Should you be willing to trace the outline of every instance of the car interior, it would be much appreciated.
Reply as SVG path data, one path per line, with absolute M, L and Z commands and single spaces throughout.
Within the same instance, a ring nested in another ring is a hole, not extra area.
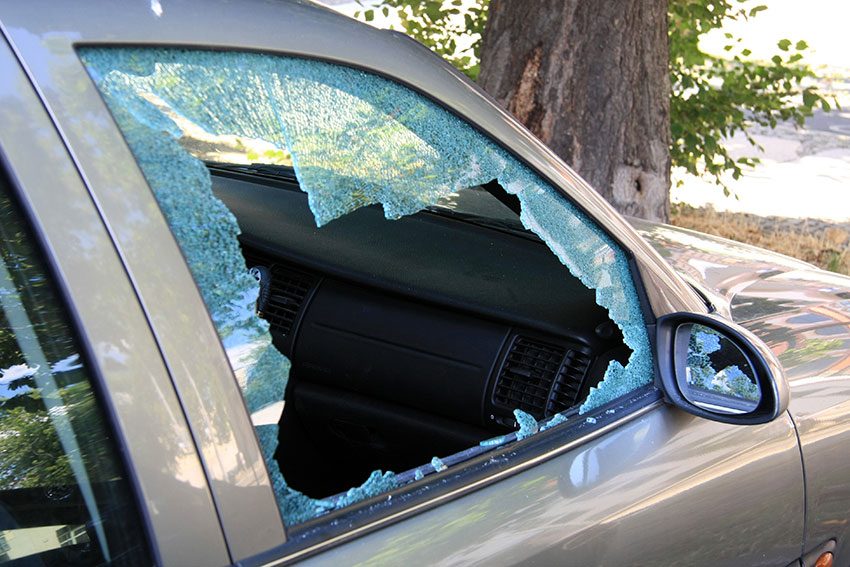
M 247 266 L 263 272 L 258 310 L 269 323 L 275 346 L 292 361 L 276 457 L 288 485 L 314 498 L 335 494 L 363 482 L 375 468 L 400 472 L 517 429 L 512 410 L 519 408 L 538 420 L 576 409 L 592 386 L 598 385 L 611 359 L 625 363 L 629 354 L 621 333 L 587 287 L 569 273 L 543 242 L 519 223 L 518 204 L 495 182 L 461 191 L 438 206 L 389 222 L 379 205 L 363 207 L 319 229 L 291 168 L 208 163 L 214 193 L 235 215 L 242 231 L 240 242 Z

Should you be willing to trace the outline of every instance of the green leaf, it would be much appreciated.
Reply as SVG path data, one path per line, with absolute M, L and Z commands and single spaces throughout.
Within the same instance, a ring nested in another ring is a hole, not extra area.
M 759 5 L 754 7 L 749 10 L 749 16 L 751 17 L 756 15 L 760 12 L 766 10 L 768 7 L 765 5 Z
M 778 55 L 774 55 L 771 59 L 772 62 L 777 65 L 781 65 L 782 61 L 781 57 Z
M 801 40 L 795 44 L 795 47 L 798 51 L 807 49 L 808 45 L 805 41 Z
M 812 108 L 817 102 L 819 98 L 815 93 L 813 93 L 811 89 L 805 89 L 802 94 L 803 101 L 803 105 L 808 108 Z
M 780 50 L 784 51 L 788 50 L 791 44 L 791 41 L 787 39 L 781 39 L 777 44 Z

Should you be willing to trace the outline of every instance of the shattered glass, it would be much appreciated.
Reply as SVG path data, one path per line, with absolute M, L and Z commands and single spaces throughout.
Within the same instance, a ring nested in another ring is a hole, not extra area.
M 533 416 L 519 409 L 515 409 L 513 412 L 517 423 L 520 429 L 516 433 L 517 440 L 520 440 L 539 432 L 539 427 L 538 423 Z
M 584 413 L 652 381 L 652 354 L 625 254 L 608 237 L 556 191 L 500 147 L 450 113 L 420 95 L 390 81 L 358 70 L 313 60 L 250 53 L 126 48 L 81 48 L 81 56 L 126 137 L 189 262 L 238 377 L 252 413 L 282 400 L 290 363 L 272 346 L 267 324 L 253 313 L 259 284 L 248 274 L 236 240 L 239 230 L 234 217 L 212 193 L 209 175 L 203 163 L 186 152 L 198 153 L 205 140 L 263 144 L 250 152 L 269 152 L 291 162 L 319 227 L 360 207 L 380 203 L 388 220 L 415 213 L 465 188 L 496 180 L 522 203 L 522 224 L 539 235 L 574 276 L 596 292 L 596 299 L 622 331 L 632 354 L 626 366 L 611 361 L 599 386 L 593 389 L 579 410 Z M 258 425 L 258 434 L 286 521 L 299 521 L 391 488 L 395 481 L 391 473 L 375 472 L 364 486 L 330 499 L 313 500 L 286 487 L 273 456 L 277 441 L 277 424 Z M 518 418 L 521 435 L 532 434 L 539 428 Z

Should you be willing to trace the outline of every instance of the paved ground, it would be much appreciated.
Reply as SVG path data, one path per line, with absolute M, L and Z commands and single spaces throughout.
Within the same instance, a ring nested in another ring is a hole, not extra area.
M 803 218 L 816 218 L 831 221 L 850 221 L 850 112 L 835 111 L 828 113 L 819 112 L 800 130 L 791 125 L 780 125 L 776 130 L 758 129 L 754 137 L 765 151 L 760 152 L 739 135 L 728 143 L 734 156 L 757 155 L 763 160 L 754 170 L 745 172 L 743 178 L 736 181 L 730 178 L 726 180 L 736 197 L 726 197 L 721 189 L 709 181 L 685 175 L 680 172 L 674 173 L 674 177 L 685 181 L 683 186 L 672 190 L 671 197 L 674 202 L 682 202 L 695 206 L 711 205 L 718 210 L 749 213 L 758 215 Z
M 732 198 L 724 196 L 722 190 L 711 182 L 674 172 L 674 179 L 683 179 L 684 186 L 672 190 L 671 197 L 674 202 L 682 202 L 694 206 L 712 205 L 716 210 L 747 213 L 755 215 L 819 219 L 835 222 L 850 221 L 850 69 L 842 67 L 826 67 L 822 71 L 827 78 L 821 80 L 819 86 L 823 92 L 834 94 L 842 107 L 829 112 L 817 111 L 801 129 L 789 123 L 779 125 L 776 129 L 756 128 L 752 131 L 762 150 L 752 147 L 741 134 L 727 142 L 733 156 L 759 156 L 763 162 L 736 181 L 727 177 L 726 182 L 736 195 Z
M 850 51 L 847 47 L 846 23 L 850 17 L 850 3 L 846 0 L 820 0 L 808 4 L 795 0 L 768 0 L 768 9 L 748 21 L 733 22 L 709 35 L 701 44 L 704 49 L 720 54 L 728 41 L 723 34 L 728 31 L 743 38 L 755 57 L 768 60 L 776 50 L 777 41 L 785 37 L 793 41 L 804 39 L 811 46 L 804 58 L 824 77 L 818 83 L 822 90 L 836 94 L 844 111 L 819 112 L 807 122 L 803 130 L 785 124 L 774 130 L 763 129 L 755 136 L 765 151 L 761 156 L 763 163 L 738 181 L 727 180 L 739 199 L 725 198 L 721 189 L 701 180 L 685 177 L 685 186 L 672 191 L 672 200 L 697 206 L 712 205 L 717 209 L 761 215 L 841 221 L 850 220 Z M 730 142 L 736 155 L 756 155 L 742 136 Z

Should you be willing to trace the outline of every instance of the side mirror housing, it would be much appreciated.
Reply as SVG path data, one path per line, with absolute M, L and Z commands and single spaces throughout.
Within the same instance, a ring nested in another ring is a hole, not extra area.
M 659 318 L 657 325 L 657 359 L 659 367 L 659 384 L 668 402 L 694 415 L 726 423 L 749 425 L 765 423 L 773 420 L 786 411 L 789 400 L 789 387 L 781 365 L 764 343 L 747 330 L 716 316 L 687 313 L 675 313 Z

